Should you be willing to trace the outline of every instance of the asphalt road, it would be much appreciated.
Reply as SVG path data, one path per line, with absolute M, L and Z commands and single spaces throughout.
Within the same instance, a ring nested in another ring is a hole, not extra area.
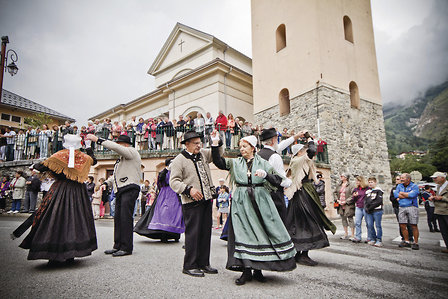
M 441 248 L 439 244 L 441 237 L 439 233 L 430 233 L 426 224 L 426 216 L 424 212 L 420 214 L 420 227 L 421 231 L 420 250 L 401 249 L 392 240 L 398 236 L 396 219 L 388 215 L 383 220 L 384 248 L 376 248 L 363 243 L 357 244 L 339 239 L 342 232 L 340 221 L 335 221 L 339 229 L 335 236 L 329 236 L 331 247 L 310 252 L 310 256 L 320 263 L 315 267 L 298 266 L 294 271 L 282 273 L 264 271 L 267 283 L 250 282 L 243 286 L 237 286 L 233 283 L 240 273 L 225 270 L 226 254 L 226 242 L 219 240 L 220 230 L 213 230 L 212 243 L 211 264 L 219 270 L 218 275 L 207 275 L 203 278 L 194 278 L 181 273 L 183 257 L 182 242 L 165 244 L 134 234 L 134 252 L 132 256 L 116 257 L 106 256 L 103 251 L 112 247 L 113 235 L 113 220 L 100 220 L 96 222 L 96 228 L 99 248 L 89 257 L 77 259 L 73 265 L 60 268 L 47 267 L 47 261 L 27 261 L 27 251 L 17 247 L 25 235 L 18 239 L 12 241 L 8 235 L 26 218 L 0 215 L 0 255 L 1 259 L 0 282 L 0 297 L 5 298 L 181 298 L 236 298 L 369 298 L 376 297 L 399 298 L 448 298 L 448 255 L 440 252 Z

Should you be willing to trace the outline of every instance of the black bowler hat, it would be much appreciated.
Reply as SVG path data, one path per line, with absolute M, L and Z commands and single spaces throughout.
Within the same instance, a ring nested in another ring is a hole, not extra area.
M 116 142 L 118 143 L 119 142 L 127 143 L 131 145 L 132 145 L 131 138 L 129 136 L 125 135 L 121 135 L 117 138 Z
M 196 138 L 200 138 L 201 137 L 197 132 L 193 131 L 188 131 L 184 134 L 183 139 L 181 142 L 181 144 L 185 144 L 188 140 Z
M 275 128 L 270 128 L 268 129 L 263 129 L 261 134 L 260 135 L 260 140 L 262 141 L 267 140 L 274 137 L 277 137 L 277 132 Z
M 171 163 L 171 161 L 175 158 L 170 157 L 172 158 L 167 158 L 165 161 L 165 166 L 169 166 Z

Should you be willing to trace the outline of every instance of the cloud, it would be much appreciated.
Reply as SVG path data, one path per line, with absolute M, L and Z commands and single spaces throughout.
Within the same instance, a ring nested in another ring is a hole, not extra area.
M 14 77 L 5 77 L 4 88 L 54 109 L 76 119 L 78 124 L 85 124 L 88 118 L 119 104 L 128 102 L 153 90 L 154 81 L 147 71 L 176 23 L 180 22 L 213 35 L 250 56 L 250 1 L 188 0 L 155 1 L 135 0 L 120 1 L 114 0 L 72 0 L 50 1 L 17 0 L 13 1 L 0 0 L 0 25 L 3 35 L 8 35 L 11 41 L 7 48 L 14 48 L 19 56 L 19 73 Z
M 448 26 L 448 22 L 446 17 L 448 14 L 448 2 L 444 0 L 432 1 L 432 5 L 428 11 L 428 15 L 422 19 L 421 23 L 410 27 L 405 31 L 398 34 L 393 30 L 389 32 L 383 29 L 375 28 L 375 33 L 378 65 L 380 77 L 380 81 L 383 99 L 384 103 L 405 103 L 411 101 L 421 94 L 425 92 L 427 88 L 445 82 L 448 78 Z
M 134 0 L 119 1 L 115 0 L 39 0 L 0 0 L 0 25 L 2 35 L 8 35 L 10 40 L 8 47 L 13 49 L 19 54 L 18 73 L 15 77 L 5 76 L 4 88 L 54 109 L 78 120 L 77 124 L 85 124 L 88 118 L 119 104 L 128 102 L 154 90 L 154 81 L 147 71 L 176 23 L 179 22 L 215 36 L 251 58 L 251 16 L 249 0 L 166 0 L 162 1 Z M 408 101 L 430 86 L 440 83 L 448 78 L 447 41 L 448 31 L 446 18 L 448 1 L 442 0 L 374 0 L 372 4 L 380 80 L 384 102 Z

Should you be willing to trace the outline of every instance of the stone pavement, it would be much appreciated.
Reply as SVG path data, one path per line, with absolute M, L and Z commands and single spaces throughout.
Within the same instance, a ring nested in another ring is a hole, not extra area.
M 135 235 L 133 255 L 114 258 L 103 254 L 103 250 L 111 248 L 113 237 L 113 220 L 98 220 L 96 226 L 99 249 L 89 257 L 77 259 L 74 265 L 60 268 L 48 268 L 46 261 L 26 261 L 27 251 L 17 247 L 25 235 L 16 240 L 11 240 L 8 235 L 26 218 L 0 215 L 0 254 L 1 260 L 0 283 L 0 297 L 5 298 L 92 298 L 96 297 L 111 298 L 233 298 L 369 298 L 376 297 L 399 298 L 448 298 L 448 255 L 440 252 L 441 248 L 439 244 L 441 237 L 439 233 L 429 233 L 426 223 L 426 216 L 424 212 L 420 214 L 420 227 L 421 233 L 420 250 L 400 249 L 394 241 L 398 232 L 396 220 L 391 215 L 383 218 L 384 248 L 376 248 L 363 243 L 358 244 L 338 239 L 341 235 L 341 224 L 339 220 L 334 221 L 339 229 L 335 236 L 329 235 L 331 247 L 310 252 L 310 256 L 320 263 L 315 267 L 307 267 L 299 265 L 294 271 L 284 273 L 264 272 L 269 282 L 263 284 L 254 281 L 238 287 L 233 283 L 240 273 L 225 270 L 226 254 L 226 242 L 219 239 L 220 230 L 213 230 L 212 242 L 211 265 L 219 269 L 219 275 L 208 275 L 204 278 L 194 278 L 181 273 L 183 257 L 182 242 L 166 244 Z

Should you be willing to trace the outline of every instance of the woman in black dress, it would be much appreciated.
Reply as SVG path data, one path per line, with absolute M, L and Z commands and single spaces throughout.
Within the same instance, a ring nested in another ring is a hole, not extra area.
M 55 177 L 55 181 L 43 199 L 39 209 L 32 215 L 13 233 L 14 237 L 19 237 L 31 225 L 31 230 L 20 245 L 21 248 L 29 249 L 28 260 L 47 259 L 50 265 L 64 262 L 71 263 L 75 257 L 82 257 L 90 255 L 92 251 L 97 250 L 97 241 L 91 204 L 85 183 L 91 166 L 96 163 L 92 150 L 88 148 L 89 155 L 80 152 L 81 140 L 79 136 L 66 134 L 64 138 L 64 149 L 56 153 L 41 163 L 35 164 L 34 168 L 42 172 L 48 171 Z
M 326 234 L 324 230 L 329 230 L 334 234 L 336 230 L 335 226 L 326 216 L 321 204 L 317 193 L 313 185 L 312 181 L 317 181 L 316 174 L 316 169 L 312 159 L 316 154 L 316 147 L 312 139 L 308 136 L 309 140 L 307 146 L 300 144 L 292 146 L 293 157 L 290 162 L 290 166 L 292 185 L 284 192 L 290 200 L 287 211 L 287 215 L 285 225 L 295 246 L 297 253 L 295 257 L 296 261 L 301 264 L 311 266 L 317 265 L 317 262 L 308 257 L 308 250 L 323 248 L 329 246 L 329 242 Z

